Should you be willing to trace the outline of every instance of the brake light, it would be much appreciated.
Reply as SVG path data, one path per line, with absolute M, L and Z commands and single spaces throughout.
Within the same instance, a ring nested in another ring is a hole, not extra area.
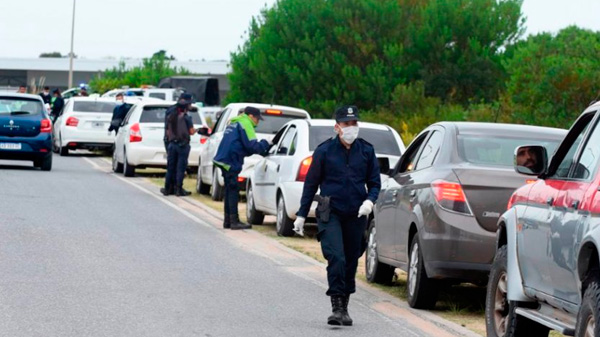
M 514 193 L 510 198 L 507 205 L 507 210 L 511 209 L 516 199 L 516 193 Z
M 239 177 L 239 175 L 237 179 L 238 183 L 242 183 L 247 179 L 244 177 Z
M 281 115 L 282 113 L 282 111 L 278 110 L 268 109 L 264 112 L 267 114 L 272 115 Z
M 312 157 L 308 157 L 302 161 L 298 172 L 297 179 L 295 180 L 299 181 L 304 182 L 309 169 L 311 164 L 312 164 Z
M 207 137 L 203 137 L 203 135 L 200 139 L 200 143 L 203 144 L 205 144 L 208 138 Z
M 527 179 L 526 182 L 526 184 L 532 184 L 536 182 L 538 180 L 534 179 Z
M 142 140 L 142 136 L 139 123 L 135 123 L 130 127 L 129 134 L 129 139 L 130 143 L 137 142 L 141 142 Z
M 472 213 L 467 203 L 467 200 L 461 185 L 459 183 L 443 181 L 444 180 L 435 180 L 431 185 L 436 200 L 441 207 L 447 210 L 467 214 L 472 214 Z
M 79 119 L 75 117 L 69 117 L 66 122 L 66 126 L 77 127 L 79 122 Z
M 51 133 L 52 131 L 52 122 L 48 119 L 42 119 L 41 122 L 40 132 L 43 133 Z

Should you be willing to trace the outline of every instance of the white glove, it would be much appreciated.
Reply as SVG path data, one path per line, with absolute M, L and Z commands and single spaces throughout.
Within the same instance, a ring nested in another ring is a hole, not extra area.
M 304 234 L 303 230 L 305 222 L 305 218 L 303 217 L 298 216 L 294 222 L 294 226 L 293 231 L 299 235 L 302 236 L 304 236 Z
M 366 216 L 370 214 L 372 212 L 373 208 L 373 202 L 368 199 L 362 203 L 362 204 L 359 209 L 358 215 L 359 219 L 361 216 Z

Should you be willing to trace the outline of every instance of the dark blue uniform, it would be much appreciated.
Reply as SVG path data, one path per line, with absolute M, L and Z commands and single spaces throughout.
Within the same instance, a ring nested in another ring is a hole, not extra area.
M 320 186 L 320 194 L 325 197 L 330 196 L 331 213 L 328 221 L 324 222 L 317 216 L 319 229 L 318 238 L 321 243 L 323 253 L 328 262 L 327 270 L 329 287 L 326 295 L 333 296 L 349 295 L 355 292 L 355 275 L 359 259 L 365 248 L 364 234 L 366 230 L 367 222 L 367 216 L 358 217 L 359 208 L 366 199 L 371 200 L 375 205 L 381 186 L 379 166 L 373 146 L 360 138 L 353 142 L 350 149 L 346 149 L 337 136 L 319 145 L 313 154 L 313 160 L 306 177 L 304 185 L 300 208 L 296 215 L 306 218 L 315 194 Z

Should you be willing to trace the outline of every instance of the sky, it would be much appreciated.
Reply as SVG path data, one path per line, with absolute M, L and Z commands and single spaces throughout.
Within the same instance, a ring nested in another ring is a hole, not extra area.
M 74 53 L 84 58 L 95 59 L 111 57 L 116 58 L 139 58 L 151 56 L 154 52 L 163 49 L 180 60 L 229 60 L 230 53 L 243 43 L 251 18 L 260 14 L 261 9 L 274 4 L 275 0 L 76 0 L 75 43 Z M 13 57 L 34 58 L 43 52 L 57 51 L 67 55 L 69 51 L 73 0 L 0 0 L 0 57 Z M 594 30 L 600 30 L 600 23 L 596 13 L 600 12 L 600 0 L 524 0 L 522 10 L 526 18 L 526 35 L 545 31 L 553 33 L 571 24 Z

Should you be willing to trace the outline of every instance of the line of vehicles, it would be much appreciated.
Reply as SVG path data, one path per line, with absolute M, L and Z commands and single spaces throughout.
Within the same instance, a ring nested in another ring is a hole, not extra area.
M 600 231 L 600 174 L 598 170 L 600 155 L 600 102 L 588 107 L 570 130 L 521 125 L 457 122 L 440 122 L 425 128 L 406 148 L 397 132 L 386 125 L 360 122 L 360 136 L 374 145 L 382 173 L 382 188 L 366 233 L 366 275 L 369 282 L 390 283 L 397 268 L 406 271 L 409 306 L 425 309 L 434 307 L 440 291 L 446 286 L 464 282 L 487 286 L 486 323 L 488 336 L 547 336 L 550 330 L 577 336 L 600 336 Z M 117 134 L 107 132 L 115 102 L 112 98 L 71 97 L 53 127 L 38 96 L 22 94 L 0 94 L 0 159 L 30 160 L 43 170 L 51 170 L 52 149 L 62 155 L 79 148 L 113 148 L 113 170 L 133 177 L 136 168 L 166 166 L 166 156 L 163 140 L 165 111 L 173 102 L 148 98 L 135 99 Z M 273 144 L 266 157 L 255 156 L 247 158 L 238 182 L 246 193 L 248 222 L 261 225 L 265 215 L 275 215 L 278 235 L 290 236 L 312 153 L 318 144 L 335 135 L 333 120 L 312 119 L 307 111 L 291 107 L 252 103 L 265 117 L 256 130 L 257 137 L 272 140 Z M 197 172 L 197 193 L 210 194 L 215 201 L 222 199 L 222 176 L 212 161 L 228 122 L 250 103 L 233 103 L 223 108 L 205 108 L 194 105 L 190 112 L 196 128 L 208 125 L 204 111 L 218 117 L 213 127 L 191 138 L 190 172 Z M 308 218 L 314 217 L 314 205 Z

